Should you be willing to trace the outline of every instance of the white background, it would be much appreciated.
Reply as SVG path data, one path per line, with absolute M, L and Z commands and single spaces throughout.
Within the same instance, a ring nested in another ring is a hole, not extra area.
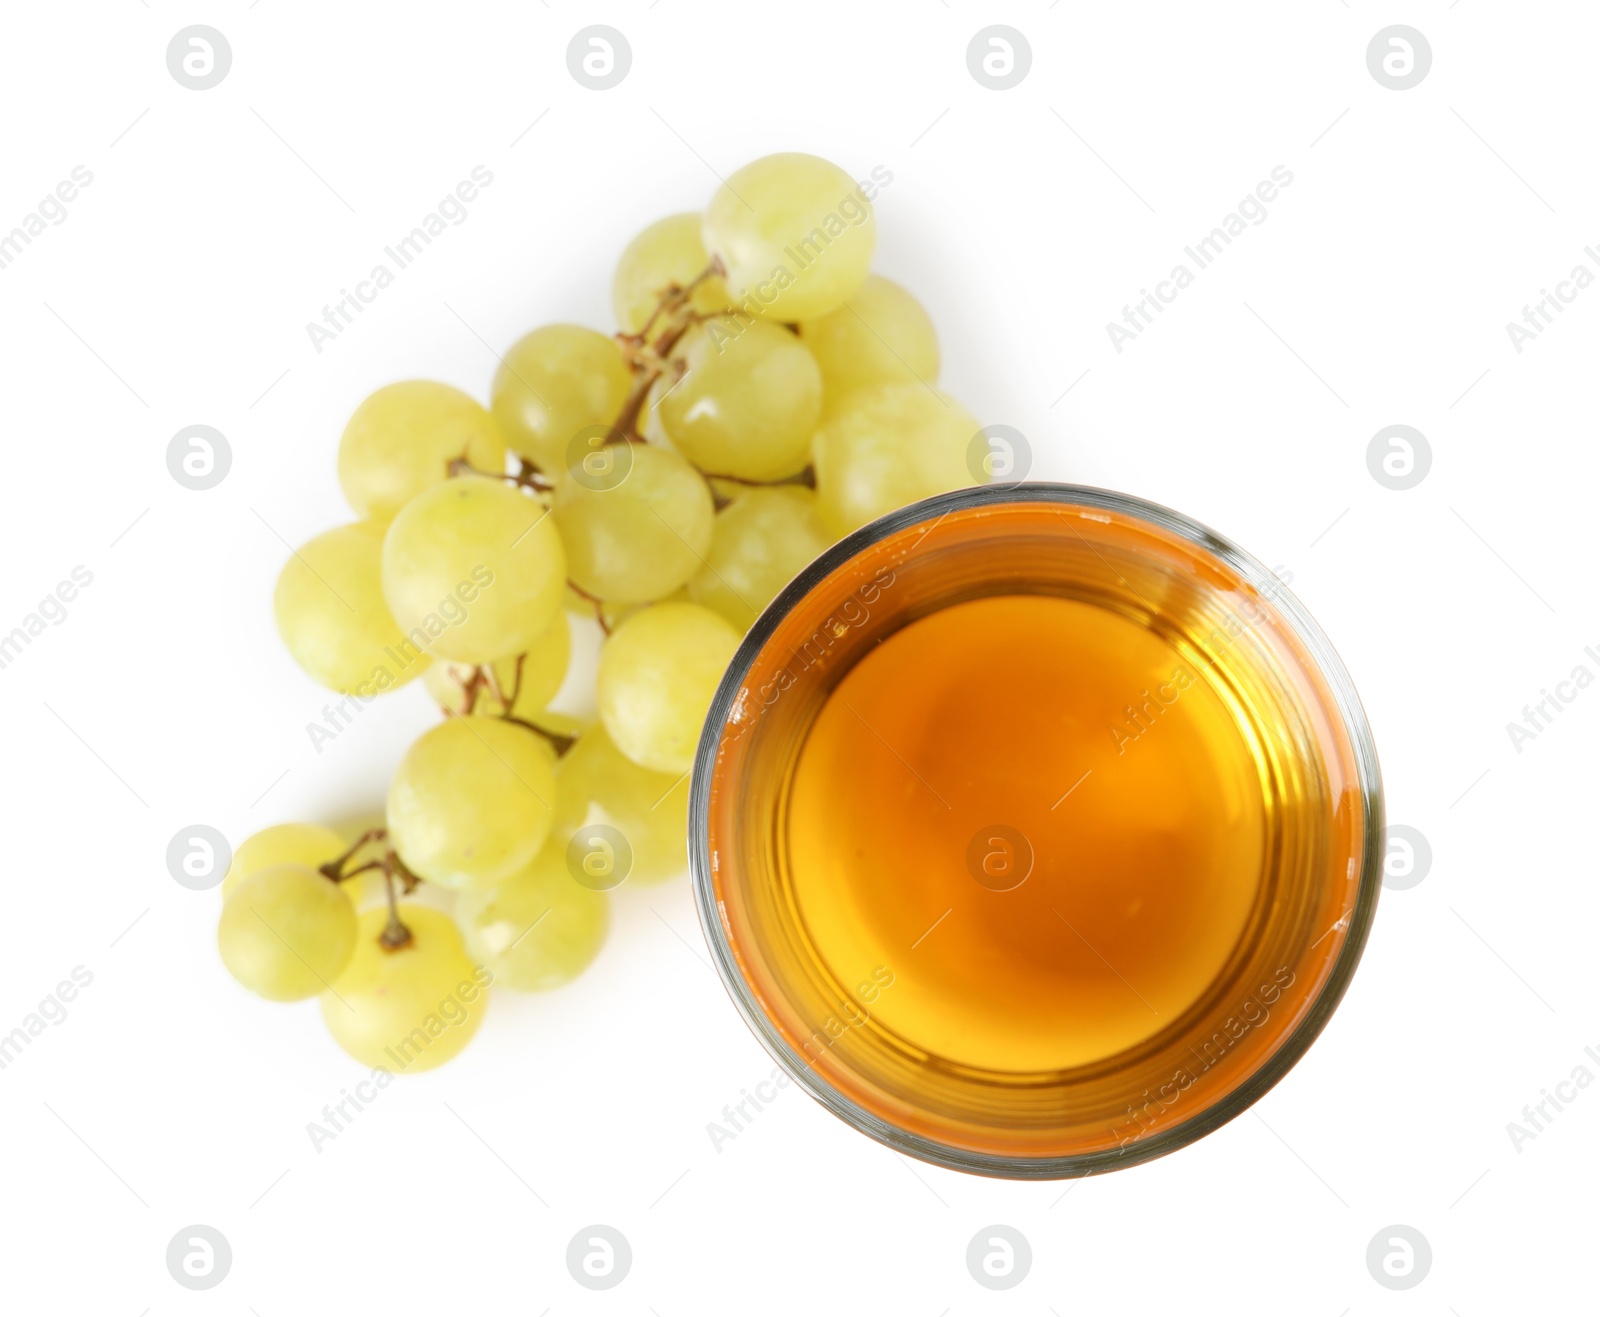
M 1593 1170 L 1600 1147 L 1600 1091 L 1587 1090 L 1519 1152 L 1505 1126 L 1599 1046 L 1592 687 L 1519 755 L 1505 726 L 1596 647 L 1593 397 L 1600 291 L 1587 291 L 1519 355 L 1504 328 L 1600 241 L 1594 150 L 1600 22 L 1590 7 L 1309 0 L 1236 6 L 976 3 L 333 4 L 117 2 L 6 7 L 0 44 L 1 232 L 82 164 L 95 181 L 0 277 L 5 473 L 0 489 L 1 632 L 81 563 L 95 579 L 1 677 L 7 903 L 0 943 L 0 1032 L 9 1031 L 78 964 L 94 982 L 0 1077 L 2 1304 L 8 1311 L 126 1313 L 948 1313 L 1509 1313 L 1592 1308 Z M 721 173 L 783 148 L 823 153 L 859 176 L 884 164 L 877 266 L 921 295 L 943 334 L 946 385 L 981 417 L 1029 435 L 1039 476 L 1113 487 L 1180 508 L 1286 570 L 1352 670 L 1379 742 L 1391 815 L 1431 840 L 1432 871 L 1414 890 L 1387 892 L 1351 994 L 1312 1053 L 1251 1113 L 1174 1157 L 1072 1186 L 973 1179 L 904 1160 L 849 1130 L 791 1088 L 718 1153 L 705 1125 L 772 1069 L 709 970 L 686 883 L 620 894 L 613 937 L 588 975 L 551 997 L 498 996 L 473 1046 L 447 1068 L 398 1083 L 318 1153 L 305 1126 L 363 1073 L 325 1035 L 315 1006 L 261 1003 L 227 978 L 213 949 L 218 896 L 181 889 L 164 867 L 168 838 L 197 821 L 239 840 L 262 825 L 375 807 L 398 754 L 433 717 L 419 685 L 381 702 L 317 755 L 304 728 L 327 700 L 277 644 L 268 599 L 286 547 L 348 518 L 333 475 L 336 438 L 354 404 L 384 381 L 431 375 L 486 397 L 496 351 L 536 324 L 571 318 L 609 329 L 608 280 L 620 247 L 650 219 L 706 202 Z M 478 164 L 495 175 L 470 212 L 320 355 L 304 328 Z M 1295 182 L 1146 332 L 1118 355 L 1104 328 L 1279 164 Z M 1035 1252 L 1031 1275 L 1007 1294 L 980 1289 L 964 1265 L 968 1239 L 993 1221 L 1021 1229 Z M 567 1240 L 592 1221 L 624 1231 L 635 1262 L 620 1288 L 590 1294 L 565 1269 Z M 163 1262 L 169 1238 L 202 1221 L 232 1241 L 233 1271 L 208 1294 L 179 1289 Z M 1367 1241 L 1392 1222 L 1422 1230 L 1435 1257 L 1421 1287 L 1391 1294 L 1367 1274 Z M 583 89 L 566 71 L 567 41 L 590 22 L 625 32 L 634 67 L 614 91 Z M 966 70 L 968 39 L 994 21 L 1024 32 L 1034 65 L 1014 91 L 984 90 Z M 198 422 L 225 432 L 234 467 L 215 490 L 181 489 L 164 464 L 171 435 Z M 1367 42 L 1391 22 L 1425 32 L 1434 67 L 1414 90 L 1385 90 L 1366 70 Z M 1367 441 L 1396 422 L 1428 436 L 1434 465 L 1420 487 L 1393 493 L 1367 473 Z M 167 73 L 166 44 L 191 22 L 223 31 L 234 66 L 216 89 L 191 92 Z

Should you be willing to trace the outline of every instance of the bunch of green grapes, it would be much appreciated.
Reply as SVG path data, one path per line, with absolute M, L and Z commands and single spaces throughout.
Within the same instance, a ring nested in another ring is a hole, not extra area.
M 780 153 L 737 170 L 700 213 L 674 214 L 643 229 L 621 255 L 612 283 L 617 333 L 562 323 L 537 327 L 506 349 L 485 405 L 448 385 L 415 379 L 382 387 L 355 410 L 338 445 L 338 479 L 357 520 L 309 540 L 285 564 L 273 600 L 280 635 L 303 670 L 325 686 L 362 702 L 418 678 L 442 716 L 398 764 L 382 816 L 345 831 L 299 822 L 265 829 L 239 846 L 225 881 L 218 949 L 238 981 L 272 1001 L 317 997 L 333 1039 L 364 1064 L 393 1071 L 429 1069 L 461 1051 L 480 1025 L 491 987 L 543 992 L 573 980 L 601 951 L 616 888 L 671 881 L 685 871 L 688 776 L 710 701 L 744 633 L 791 579 L 839 537 L 907 503 L 974 482 L 968 458 L 979 423 L 937 386 L 941 354 L 930 317 L 904 287 L 870 272 L 876 233 L 869 187 L 817 156 Z M 598 662 L 574 664 L 575 636 L 599 627 Z

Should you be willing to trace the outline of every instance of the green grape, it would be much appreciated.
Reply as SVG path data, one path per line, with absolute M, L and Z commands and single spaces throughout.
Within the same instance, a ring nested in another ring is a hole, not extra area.
M 566 548 L 568 574 L 577 587 L 610 603 L 633 603 L 656 599 L 682 585 L 700 565 L 710 543 L 715 511 L 704 479 L 678 454 L 636 442 L 620 448 L 612 460 L 631 464 L 618 484 L 586 474 L 581 478 L 564 478 L 557 484 L 553 517 Z
M 402 509 L 390 526 L 382 550 L 382 591 L 392 614 L 412 643 L 439 657 L 470 663 L 486 663 L 529 650 L 555 619 L 560 610 L 567 569 L 561 539 L 544 505 L 502 481 L 466 475 L 430 489 Z
M 940 358 L 937 336 L 930 318 L 914 297 L 901 286 L 881 276 L 871 275 L 843 306 L 821 317 L 800 323 L 800 338 L 812 352 L 820 368 L 830 400 L 858 388 L 881 383 L 935 383 L 939 374 Z
M 273 605 L 279 634 L 295 661 L 314 679 L 335 691 L 367 697 L 403 684 L 422 673 L 428 661 L 407 640 L 386 605 L 381 585 L 381 558 L 386 526 L 370 519 L 327 532 L 304 544 L 284 565 L 275 587 Z
M 633 380 L 617 341 L 582 326 L 559 324 L 538 328 L 517 341 L 507 352 L 493 380 L 491 407 L 510 448 L 553 476 L 567 471 L 569 446 L 581 430 L 614 423 Z
M 721 678 L 740 641 L 740 633 L 720 615 L 694 603 L 662 603 L 645 609 L 627 619 L 604 643 L 598 665 L 596 698 L 602 721 L 615 746 L 634 763 L 664 773 L 679 775 L 691 769 L 700 729 Z
M 656 309 L 666 288 L 674 284 L 687 287 L 706 267 L 709 261 L 701 239 L 701 217 L 693 212 L 676 214 L 659 220 L 639 233 L 625 248 L 613 277 L 612 300 L 617 322 L 624 333 L 639 333 Z M 710 277 L 695 287 L 688 302 L 694 311 L 707 315 L 729 306 L 726 287 L 720 278 Z M 652 330 L 659 330 L 663 325 L 658 321 Z
M 464 935 L 468 953 L 492 972 L 496 985 L 525 992 L 556 988 L 576 978 L 598 954 L 609 927 L 609 898 L 578 883 L 568 869 L 565 848 L 550 845 L 531 862 L 491 891 L 465 894 L 454 913 Z
M 253 834 L 237 847 L 220 888 L 223 898 L 229 897 L 245 879 L 266 868 L 287 864 L 304 866 L 314 869 L 343 855 L 355 837 L 347 839 L 338 831 L 321 825 L 301 823 L 288 823 L 268 827 Z M 353 881 L 336 884 L 339 889 L 349 891 L 353 900 L 358 883 Z
M 741 311 L 776 321 L 798 321 L 826 315 L 857 291 L 867 275 L 875 243 L 875 217 L 862 188 L 836 165 L 810 154 L 786 153 L 764 157 L 736 171 L 715 194 L 703 219 L 703 238 L 707 251 L 723 260 L 727 285 Z
M 954 400 L 920 384 L 877 385 L 849 394 L 832 407 L 812 442 L 819 504 L 825 522 L 835 534 L 843 535 L 899 507 L 929 496 L 975 483 L 967 464 L 968 447 L 980 427 L 968 411 Z
M 428 1071 L 461 1053 L 480 1025 L 487 1007 L 491 974 L 475 965 L 466 952 L 459 931 L 449 915 L 422 905 L 401 903 L 398 914 L 413 936 L 409 944 L 391 951 L 379 942 L 390 912 L 383 906 L 360 914 L 354 952 L 343 972 L 321 996 L 323 1020 L 337 1043 L 362 1065 L 395 1073 Z
M 689 334 L 681 345 L 688 373 L 662 396 L 657 409 L 661 425 L 676 450 L 702 470 L 756 480 L 779 480 L 803 469 L 810 459 L 810 440 L 822 409 L 823 376 L 806 346 L 784 327 L 757 321 L 742 324 L 732 319 L 717 319 Z
M 691 600 L 714 610 L 742 631 L 747 630 L 761 611 L 798 572 L 827 548 L 831 541 L 817 509 L 816 497 L 811 491 L 797 487 L 778 486 L 743 490 L 718 514 L 705 565 L 688 583 Z
M 492 666 L 499 690 L 508 697 L 515 695 L 510 714 L 528 721 L 541 712 L 562 686 L 570 659 L 571 645 L 570 627 L 564 609 L 558 610 L 554 620 L 521 657 L 520 681 L 517 657 L 498 660 Z M 424 675 L 424 685 L 443 709 L 456 713 L 464 713 L 465 688 L 475 669 L 475 665 L 446 662 L 431 665 Z M 492 688 L 485 683 L 478 686 L 474 708 L 475 712 L 499 715 L 507 712 L 502 702 L 496 699 Z
M 450 461 L 464 457 L 476 468 L 499 474 L 505 469 L 506 442 L 493 416 L 468 395 L 448 385 L 424 380 L 409 380 L 382 387 L 361 403 L 345 427 L 338 451 L 338 476 L 346 499 L 358 514 L 385 521 L 423 490 L 447 479 Z
M 217 933 L 219 951 L 227 969 L 240 983 L 270 1001 L 293 1001 L 316 995 L 340 974 L 350 960 L 356 937 L 357 917 L 351 901 L 337 885 L 306 865 L 290 863 L 261 868 L 237 884 L 224 906 Z
M 452 717 L 420 736 L 402 758 L 391 785 L 387 807 L 389 841 L 407 867 L 419 877 L 455 890 L 491 887 L 527 863 L 537 852 L 549 832 L 555 795 L 554 755 L 547 741 L 533 731 L 497 717 Z
M 683 776 L 653 771 L 635 764 L 617 749 L 601 725 L 586 731 L 558 763 L 556 813 L 547 850 L 566 846 L 577 829 L 600 825 L 618 830 L 631 849 L 631 861 L 623 877 L 631 885 L 649 885 L 682 875 L 687 865 L 686 849 L 688 782 Z

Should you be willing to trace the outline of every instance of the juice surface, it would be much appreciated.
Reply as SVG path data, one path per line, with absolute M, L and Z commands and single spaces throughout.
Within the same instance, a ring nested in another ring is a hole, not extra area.
M 813 953 L 843 985 L 894 976 L 870 1008 L 875 1019 L 910 1044 L 950 1062 L 994 1072 L 1037 1072 L 1073 1068 L 1116 1054 L 1173 1023 L 1213 982 L 1239 940 L 1261 881 L 1267 817 L 1256 749 L 1226 698 L 1226 655 L 1197 662 L 1156 631 L 1104 607 L 1046 595 L 1016 595 L 962 602 L 910 623 L 865 655 L 832 692 L 807 737 L 794 776 L 785 838 L 796 905 Z

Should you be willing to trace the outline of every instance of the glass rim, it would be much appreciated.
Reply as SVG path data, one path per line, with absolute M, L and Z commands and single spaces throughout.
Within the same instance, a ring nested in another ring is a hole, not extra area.
M 688 806 L 688 851 L 696 911 L 719 977 L 746 1024 L 791 1081 L 851 1127 L 891 1149 L 949 1169 L 1007 1179 L 1077 1178 L 1151 1161 L 1190 1144 L 1239 1116 L 1273 1088 L 1306 1053 L 1342 1000 L 1365 949 L 1381 887 L 1385 814 L 1380 769 L 1370 727 L 1349 674 L 1321 627 L 1275 573 L 1250 554 L 1205 525 L 1157 503 L 1098 487 L 1050 482 L 1017 482 L 961 488 L 902 507 L 846 535 L 801 571 L 764 610 L 742 640 L 712 699 L 695 753 Z M 1057 503 L 1122 514 L 1162 529 L 1207 552 L 1262 592 L 1312 658 L 1331 695 L 1356 765 L 1364 816 L 1360 877 L 1341 951 L 1305 1014 L 1254 1073 L 1228 1094 L 1183 1122 L 1128 1147 L 1045 1157 L 1007 1155 L 959 1148 L 897 1126 L 865 1108 L 824 1080 L 789 1044 L 760 1005 L 735 960 L 731 941 L 718 913 L 711 868 L 709 838 L 711 786 L 725 726 L 751 666 L 786 616 L 837 569 L 879 542 L 906 529 L 969 509 L 1020 503 Z

